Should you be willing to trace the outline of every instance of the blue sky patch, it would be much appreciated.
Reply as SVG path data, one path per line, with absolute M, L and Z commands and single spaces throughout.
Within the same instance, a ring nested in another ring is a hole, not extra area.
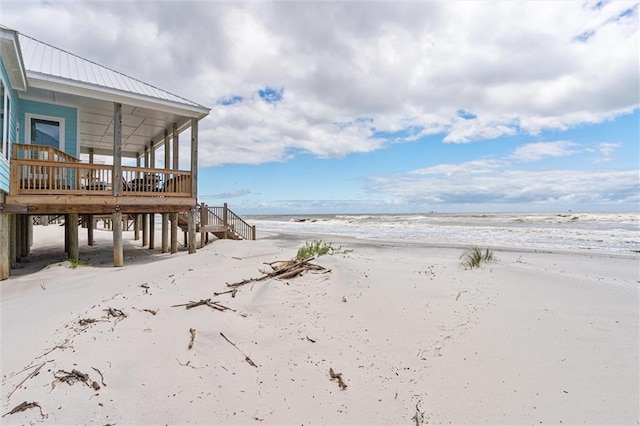
M 221 100 L 219 102 L 220 105 L 227 106 L 242 102 L 243 101 L 243 97 L 238 95 L 237 95 L 232 96 Z
M 466 120 L 474 119 L 478 118 L 476 117 L 478 116 L 468 111 L 461 109 L 457 111 L 457 116 Z
M 280 89 L 278 90 L 267 86 L 263 89 L 259 90 L 258 93 L 261 99 L 268 103 L 277 103 L 283 100 L 283 93 L 284 89 Z

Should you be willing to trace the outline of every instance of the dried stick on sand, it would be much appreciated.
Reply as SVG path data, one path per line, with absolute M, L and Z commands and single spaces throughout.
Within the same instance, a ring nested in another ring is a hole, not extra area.
M 24 402 L 20 404 L 15 407 L 10 411 L 4 414 L 2 417 L 24 411 L 31 408 L 39 408 L 41 416 L 44 418 L 47 416 L 43 414 L 42 409 L 38 402 L 31 402 L 29 403 L 25 401 Z
M 235 348 L 245 357 L 245 361 L 251 365 L 252 366 L 257 368 L 258 366 L 241 350 L 221 332 L 220 331 L 220 335 L 229 343 Z
M 346 383 L 344 382 L 342 377 L 342 373 L 335 373 L 333 369 L 334 368 L 330 368 L 329 373 L 331 379 L 337 379 L 338 384 L 341 390 L 345 390 L 347 387 Z
M 189 330 L 190 334 L 190 341 L 188 347 L 189 350 L 192 349 L 196 335 L 196 331 L 194 328 L 190 328 Z
M 227 287 L 237 287 L 251 283 L 261 281 L 270 278 L 286 279 L 294 277 L 308 270 L 313 270 L 327 272 L 330 271 L 320 265 L 312 264 L 309 262 L 315 258 L 308 258 L 310 259 L 300 260 L 296 259 L 284 262 L 283 261 L 267 262 L 264 263 L 272 267 L 273 271 L 269 272 L 261 271 L 264 275 L 258 278 L 250 278 L 234 283 L 227 283 Z
M 8 394 L 7 399 L 9 399 L 17 389 L 18 389 L 29 379 L 33 377 L 38 374 L 40 370 L 46 363 L 47 362 L 43 362 L 32 372 L 24 379 Z

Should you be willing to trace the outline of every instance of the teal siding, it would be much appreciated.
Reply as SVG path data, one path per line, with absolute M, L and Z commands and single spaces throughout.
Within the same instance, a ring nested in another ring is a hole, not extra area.
M 20 128 L 25 130 L 20 133 L 23 140 L 26 132 L 25 114 L 32 114 L 65 119 L 64 152 L 73 156 L 77 156 L 77 109 L 75 108 L 27 100 L 21 100 L 20 123 Z
M 9 95 L 10 103 L 9 130 L 9 153 L 11 153 L 13 143 L 18 140 L 18 125 L 20 106 L 20 100 L 17 95 L 16 91 L 11 88 L 7 73 L 3 63 L 0 59 L 0 77 L 4 85 L 6 93 Z M 9 193 L 10 171 L 10 167 L 4 153 L 0 155 L 0 190 Z M 2 107 L 2 103 L 0 101 L 0 108 Z

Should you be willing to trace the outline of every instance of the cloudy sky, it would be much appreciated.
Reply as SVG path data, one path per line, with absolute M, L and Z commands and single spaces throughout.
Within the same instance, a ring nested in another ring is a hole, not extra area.
M 211 205 L 226 202 L 239 213 L 523 211 L 603 211 L 638 210 L 640 201 L 639 145 L 640 139 L 639 3 L 630 1 L 430 2 L 174 1 L 0 1 L 0 23 L 20 32 L 185 97 L 213 109 L 200 126 L 200 198 Z

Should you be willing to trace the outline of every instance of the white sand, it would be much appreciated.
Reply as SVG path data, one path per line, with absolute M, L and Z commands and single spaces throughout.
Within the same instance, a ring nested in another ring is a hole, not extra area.
M 62 227 L 37 228 L 33 261 L 10 280 L 0 283 L 2 326 L 2 415 L 23 401 L 39 403 L 46 418 L 35 408 L 1 418 L 5 424 L 415 424 L 416 406 L 430 424 L 639 424 L 639 257 L 623 256 L 496 251 L 497 261 L 483 269 L 468 271 L 459 268 L 460 249 L 406 246 L 333 238 L 329 241 L 354 251 L 320 258 L 315 262 L 333 270 L 328 275 L 310 274 L 284 281 L 268 280 L 241 287 L 235 299 L 226 294 L 213 298 L 236 311 L 217 312 L 205 306 L 188 310 L 169 306 L 210 297 L 227 289 L 226 283 L 259 276 L 264 262 L 290 259 L 309 236 L 267 236 L 257 241 L 216 241 L 192 256 L 182 252 L 172 256 L 130 245 L 125 251 L 125 268 L 111 269 L 110 233 L 97 231 L 98 248 L 81 247 L 81 258 L 96 266 L 72 268 L 62 263 L 41 270 L 44 254 L 59 255 L 50 244 L 62 241 Z M 94 367 L 104 375 L 104 385 L 97 392 L 82 383 L 71 385 L 54 381 L 56 371 L 77 369 L 102 382 Z M 129 317 L 79 326 L 80 318 L 104 319 L 109 307 L 123 310 Z M 342 390 L 329 376 L 329 367 L 342 374 L 349 388 Z M 197 331 L 193 349 L 188 349 L 190 327 Z M 41 371 L 16 388 L 34 369 L 44 361 Z M 221 332 L 237 345 L 239 351 L 221 337 Z M 259 366 L 252 368 L 241 351 Z M 141 309 L 159 309 L 155 316 Z

